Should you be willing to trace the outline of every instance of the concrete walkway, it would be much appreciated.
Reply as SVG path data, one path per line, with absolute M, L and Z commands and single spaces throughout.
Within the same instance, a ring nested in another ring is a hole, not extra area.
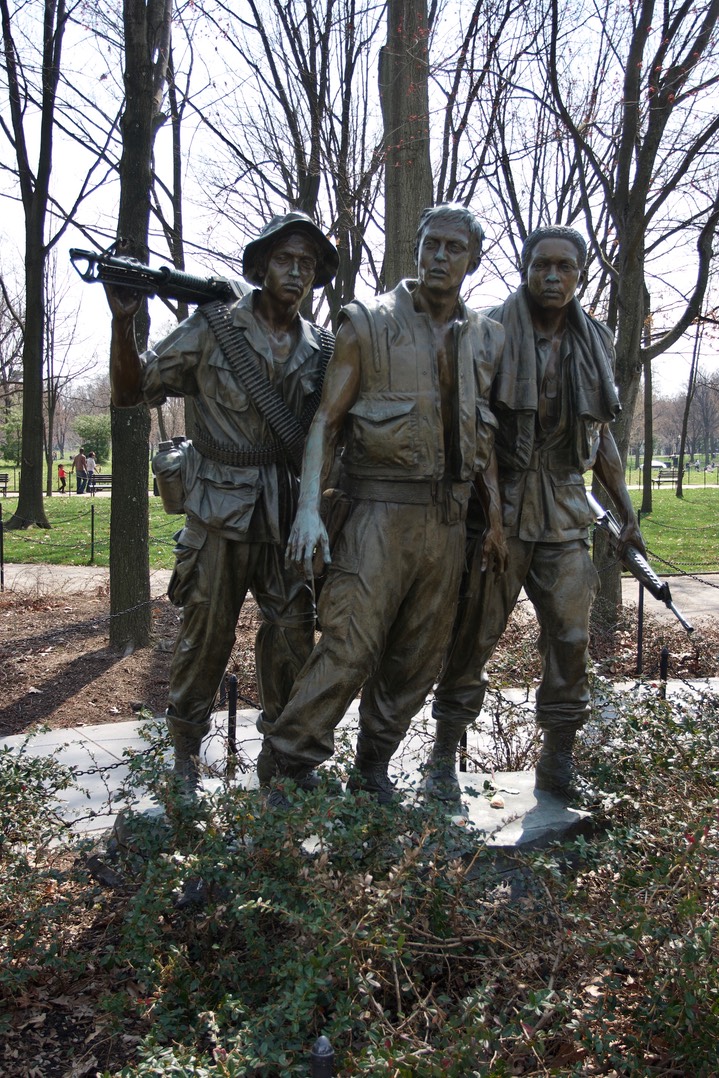
M 110 830 L 118 813 L 130 804 L 135 811 L 158 811 L 158 805 L 149 793 L 134 793 L 129 801 L 124 785 L 129 775 L 128 750 L 141 753 L 148 749 L 148 739 L 142 735 L 143 720 L 43 732 L 30 740 L 24 735 L 5 738 L 2 744 L 31 756 L 50 755 L 77 772 L 77 785 L 59 795 L 58 812 L 78 834 L 99 839 Z M 531 848 L 587 831 L 591 825 L 590 814 L 568 807 L 548 794 L 534 794 L 534 771 L 507 773 L 464 773 L 461 777 L 464 811 L 452 817 L 456 825 L 475 834 L 479 843 L 499 848 Z M 249 790 L 258 788 L 254 767 L 262 740 L 255 727 L 257 712 L 245 709 L 237 714 L 238 765 L 234 779 L 227 779 L 227 712 L 218 712 L 214 717 L 213 730 L 203 745 L 203 787 L 210 793 L 227 781 Z M 421 800 L 419 764 L 427 757 L 431 726 L 430 709 L 428 704 L 413 723 L 413 730 L 392 762 L 390 772 L 404 801 Z M 356 704 L 352 706 L 337 732 L 339 737 L 348 736 L 354 744 L 358 719 Z M 478 747 L 470 741 L 470 751 Z M 474 742 L 483 735 L 473 734 Z
M 28 564 L 6 563 L 2 572 L 5 590 L 31 595 L 70 594 L 86 592 L 94 592 L 99 588 L 109 588 L 109 568 L 91 565 L 77 566 L 42 564 Z M 172 570 L 152 570 L 150 574 L 150 590 L 153 597 L 165 594 Z
M 149 751 L 152 720 L 132 721 L 48 731 L 29 738 L 23 734 L 3 739 L 0 744 L 31 756 L 54 756 L 64 765 L 77 770 L 76 786 L 60 794 L 57 811 L 77 833 L 99 839 L 110 830 L 118 813 L 129 805 L 136 811 L 159 811 L 150 793 L 133 791 L 130 800 L 124 785 L 129 773 L 129 754 Z M 461 773 L 463 813 L 451 817 L 456 825 L 476 836 L 477 842 L 500 850 L 542 848 L 554 841 L 592 832 L 591 814 L 567 807 L 551 795 L 534 792 L 534 771 Z M 203 744 L 203 786 L 210 794 L 227 782 L 248 790 L 257 789 L 255 762 L 262 742 L 255 725 L 258 712 L 244 709 L 236 715 L 237 758 L 234 778 L 227 776 L 227 711 L 217 712 L 213 717 L 213 729 Z M 389 770 L 403 801 L 421 800 L 421 764 L 427 757 L 433 727 L 429 702 L 413 722 L 411 730 Z M 686 698 L 696 693 L 719 692 L 719 678 L 692 682 L 672 682 L 667 687 L 667 700 Z M 505 707 L 526 711 L 530 727 L 533 702 L 526 692 L 519 690 L 501 695 Z M 337 738 L 355 744 L 358 714 L 354 703 L 337 730 Z M 471 757 L 486 757 L 491 747 L 488 736 L 480 730 L 470 730 L 468 749 Z M 169 758 L 160 764 L 169 767 Z

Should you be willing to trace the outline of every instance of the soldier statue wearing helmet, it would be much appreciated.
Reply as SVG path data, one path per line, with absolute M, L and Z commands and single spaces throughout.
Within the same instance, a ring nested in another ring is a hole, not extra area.
M 175 749 L 175 770 L 189 791 L 198 785 L 198 754 L 209 728 L 212 705 L 232 650 L 239 613 L 248 590 L 255 597 L 263 619 L 255 640 L 258 686 L 263 713 L 270 722 L 280 714 L 296 676 L 312 649 L 314 625 L 312 597 L 306 583 L 284 566 L 284 552 L 297 504 L 298 472 L 260 405 L 239 376 L 209 324 L 205 308 L 200 308 L 156 346 L 140 356 L 135 345 L 133 320 L 141 299 L 135 293 L 107 288 L 112 315 L 111 382 L 115 406 L 159 405 L 168 397 L 190 397 L 194 403 L 195 429 L 182 463 L 185 523 L 177 538 L 176 562 L 169 589 L 170 599 L 184 610 L 171 664 L 167 718 Z M 318 327 L 303 319 L 299 308 L 311 290 L 327 284 L 338 270 L 337 249 L 304 213 L 292 212 L 273 218 L 244 250 L 243 274 L 256 287 L 222 311 L 232 333 L 293 419 L 308 422 L 308 406 L 318 399 L 329 349 Z

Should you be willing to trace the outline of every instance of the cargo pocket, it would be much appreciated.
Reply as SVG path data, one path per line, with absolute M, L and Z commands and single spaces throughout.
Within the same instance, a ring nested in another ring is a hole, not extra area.
M 417 416 L 415 398 L 399 395 L 387 395 L 378 397 L 360 399 L 350 410 L 349 434 L 346 445 L 345 453 L 348 460 L 357 465 L 371 465 L 373 469 L 389 466 L 409 467 L 417 462 Z
M 444 523 L 450 524 L 466 522 L 470 493 L 470 485 L 456 483 L 448 487 L 445 494 L 442 518 Z
M 571 471 L 563 474 L 554 472 L 550 473 L 551 482 L 554 494 L 554 530 L 560 533 L 565 532 L 570 532 L 579 528 L 587 527 L 594 519 L 588 506 L 583 478 L 579 473 Z
M 193 587 L 196 567 L 199 554 L 207 539 L 207 531 L 202 527 L 194 523 L 188 523 L 180 532 L 176 533 L 175 564 L 168 586 L 168 597 L 173 604 L 179 607 L 185 606 Z
M 250 400 L 246 390 L 218 347 L 211 354 L 208 362 L 205 381 L 203 387 L 203 393 L 221 406 L 233 412 L 243 413 L 249 408 Z

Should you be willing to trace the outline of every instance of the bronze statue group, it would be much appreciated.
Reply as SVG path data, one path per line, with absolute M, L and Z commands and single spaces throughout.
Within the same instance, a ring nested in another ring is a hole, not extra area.
M 583 475 L 592 469 L 622 514 L 618 556 L 628 544 L 644 549 L 610 425 L 618 411 L 611 333 L 582 309 L 575 295 L 584 280 L 587 249 L 582 235 L 564 225 L 537 229 L 523 244 L 519 287 L 501 305 L 480 314 L 462 302 L 462 284 L 481 262 L 483 231 L 477 218 L 462 205 L 442 204 L 423 212 L 416 234 L 416 275 L 367 303 L 355 300 L 342 307 L 335 341 L 299 313 L 305 297 L 331 280 L 339 267 L 336 248 L 308 216 L 295 211 L 272 219 L 243 252 L 243 275 L 254 288 L 233 302 L 201 307 L 155 348 L 139 356 L 132 323 L 141 298 L 127 289 L 106 288 L 112 313 L 111 382 L 115 405 L 160 404 L 169 396 L 191 397 L 196 426 L 180 460 L 186 522 L 178 537 L 169 596 L 184 612 L 172 659 L 167 714 L 178 777 L 190 795 L 198 787 L 200 746 L 209 729 L 212 707 L 232 649 L 239 611 L 249 590 L 263 617 L 255 643 L 262 743 L 256 770 L 268 804 L 280 811 L 290 806 L 296 789 L 313 789 L 326 782 L 321 765 L 333 756 L 335 729 L 359 693 L 359 733 L 346 789 L 367 791 L 382 804 L 398 795 L 387 768 L 426 698 L 433 692 L 434 744 L 423 769 L 423 791 L 455 811 L 462 805 L 455 763 L 461 738 L 483 709 L 488 663 L 523 587 L 537 614 L 542 672 L 536 695 L 536 720 L 543 736 L 535 787 L 570 802 L 581 794 L 573 766 L 573 741 L 589 714 L 588 649 L 589 613 L 599 582 L 589 552 L 590 513 Z M 343 504 L 343 521 L 330 540 L 320 509 L 329 482 Z M 311 577 L 323 562 L 323 582 L 315 612 Z M 315 615 L 322 632 L 315 644 Z

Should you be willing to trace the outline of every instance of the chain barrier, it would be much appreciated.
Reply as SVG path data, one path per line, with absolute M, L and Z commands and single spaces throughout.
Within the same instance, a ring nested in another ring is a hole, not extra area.
M 662 529 L 667 531 L 686 532 L 688 529 L 667 524 L 651 519 L 650 522 L 652 526 L 658 529 Z M 692 532 L 711 531 L 716 529 L 716 525 L 708 525 L 704 526 L 691 528 Z M 646 522 L 646 514 L 642 519 Z
M 41 538 L 35 538 L 31 536 L 17 533 L 13 530 L 12 535 L 13 541 L 21 542 L 29 546 L 34 546 L 46 548 L 50 547 L 48 540 L 49 536 L 45 536 Z M 174 546 L 174 539 L 172 536 L 168 538 L 150 534 L 147 541 L 160 545 Z M 72 550 L 77 550 L 79 544 L 75 543 L 65 543 L 53 542 L 51 546 L 53 551 Z M 94 544 L 95 550 L 105 548 L 109 550 L 110 543 L 109 539 L 96 540 Z
M 20 534 L 13 528 L 12 536 L 14 541 L 18 541 L 30 546 L 37 546 L 46 549 L 50 548 L 47 534 L 40 538 Z M 174 546 L 174 536 L 177 526 L 176 520 L 169 524 L 172 530 L 168 535 L 160 534 L 149 534 L 148 539 L 149 543 L 159 546 Z M 710 584 L 688 571 L 658 556 L 653 551 L 648 551 L 653 558 L 677 573 L 713 587 L 719 586 Z M 74 518 L 53 522 L 53 527 L 76 522 L 80 517 L 92 515 L 95 506 L 91 506 L 88 510 Z M 689 530 L 651 520 L 652 527 L 679 533 Z M 52 551 L 63 551 L 77 549 L 77 544 L 60 543 L 52 542 Z M 106 539 L 95 539 L 93 543 L 95 550 L 109 551 L 110 541 Z M 719 564 L 709 563 L 700 567 L 708 572 L 719 572 Z M 711 531 L 715 526 L 708 525 L 691 529 L 692 533 L 699 531 Z M 605 566 L 603 571 L 617 565 L 616 560 L 609 565 Z M 0 528 L 2 528 L 2 513 L 0 508 Z
M 648 553 L 653 560 L 673 570 L 678 576 L 687 578 L 708 587 L 719 589 L 719 584 L 704 579 L 691 572 L 682 569 L 678 566 L 660 556 L 652 551 L 648 550 Z M 717 571 L 715 566 L 713 572 Z
M 72 769 L 73 783 L 77 784 L 84 778 L 90 778 L 97 775 L 104 776 L 121 768 L 127 768 L 130 763 L 137 760 L 146 760 L 152 763 L 160 762 L 165 750 L 152 743 L 147 748 L 140 750 L 129 750 L 130 754 L 111 764 L 94 766 L 83 769 Z M 109 814 L 121 799 L 118 795 L 121 791 L 107 791 L 108 796 L 101 806 L 81 815 L 74 816 L 68 822 L 68 826 L 77 827 L 77 825 Z M 226 764 L 225 775 L 229 778 L 234 778 L 238 769 L 242 774 L 253 769 L 247 758 L 243 759 L 238 752 L 238 746 L 234 745 L 234 752 L 230 751 Z M 205 745 L 221 734 L 217 732 L 206 739 Z M 258 710 L 258 705 L 252 704 L 253 709 Z M 238 699 L 247 700 L 239 694 Z
M 100 775 L 113 771 L 128 764 L 128 760 L 123 758 L 112 764 L 100 765 L 88 768 L 84 770 L 73 771 L 73 775 L 75 779 Z M 133 759 L 138 758 L 153 757 L 156 759 L 160 757 L 160 750 L 154 746 L 149 746 L 148 748 L 140 751 L 133 752 Z

